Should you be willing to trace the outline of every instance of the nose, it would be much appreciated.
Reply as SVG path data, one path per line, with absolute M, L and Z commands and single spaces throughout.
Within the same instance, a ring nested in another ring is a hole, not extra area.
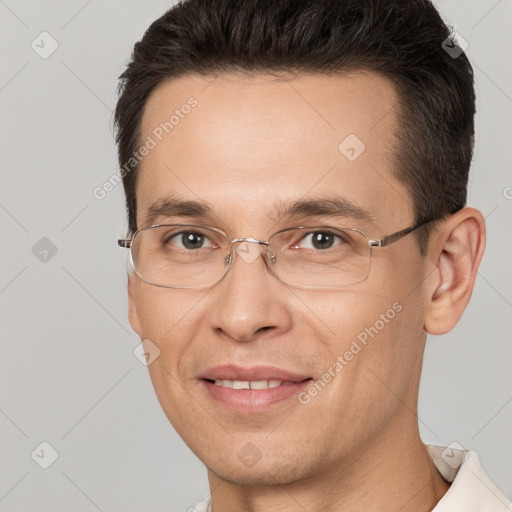
M 234 340 L 241 341 L 250 341 L 262 335 L 269 335 L 270 330 L 274 336 L 291 328 L 291 315 L 287 304 L 290 293 L 284 284 L 275 278 L 268 269 L 264 257 L 265 248 L 254 239 L 237 239 L 233 247 L 231 268 L 225 277 L 216 286 L 214 299 L 217 305 L 211 318 L 211 327 L 218 332 Z

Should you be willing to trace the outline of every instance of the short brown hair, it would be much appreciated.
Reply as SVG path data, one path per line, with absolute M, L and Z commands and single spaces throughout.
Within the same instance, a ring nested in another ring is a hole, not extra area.
M 150 94 L 162 81 L 190 73 L 209 75 L 232 71 L 252 72 L 334 73 L 338 71 L 367 70 L 379 72 L 393 81 L 399 96 L 399 119 L 396 176 L 410 192 L 414 206 L 415 223 L 440 219 L 461 209 L 466 201 L 468 175 L 473 151 L 475 102 L 472 67 L 463 51 L 457 58 L 442 47 L 450 37 L 450 31 L 430 0 L 247 0 L 186 0 L 173 7 L 151 24 L 141 40 L 135 44 L 131 60 L 120 77 L 119 96 L 115 112 L 116 139 L 120 166 L 124 164 L 138 147 L 143 109 Z M 136 194 L 137 168 L 123 175 L 130 233 L 136 231 Z M 418 238 L 423 255 L 428 239 L 428 230 L 419 230 Z

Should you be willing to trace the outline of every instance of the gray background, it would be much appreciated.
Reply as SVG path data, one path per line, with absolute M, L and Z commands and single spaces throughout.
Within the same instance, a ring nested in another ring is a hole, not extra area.
M 23 1 L 0 0 L 0 35 L 3 59 L 0 69 L 1 151 L 0 227 L 3 247 L 0 283 L 1 338 L 0 371 L 0 451 L 0 511 L 185 511 L 208 493 L 206 470 L 178 437 L 161 411 L 145 368 L 132 353 L 139 341 L 127 321 L 126 254 L 115 243 L 126 231 L 122 186 L 118 186 L 100 202 L 91 192 L 115 173 L 117 165 L 111 125 L 117 82 L 134 45 L 149 24 L 172 5 L 169 1 L 155 0 L 128 3 L 120 0 Z M 507 496 L 512 497 L 512 342 L 512 290 L 510 272 L 512 201 L 512 144 L 511 1 L 446 0 L 437 2 L 442 14 L 469 43 L 467 53 L 474 65 L 478 103 L 476 152 L 470 180 L 468 204 L 480 209 L 487 218 L 488 244 L 471 303 L 458 326 L 449 335 L 429 338 L 420 397 L 419 419 L 423 440 L 437 444 L 455 443 L 476 450 L 488 475 Z M 45 471 L 38 464 L 50 461 L 50 449 L 38 446 L 45 440 L 58 452 L 58 459 Z M 39 52 L 50 50 L 52 42 L 42 31 L 47 31 L 59 46 L 46 60 L 30 46 L 34 40 Z

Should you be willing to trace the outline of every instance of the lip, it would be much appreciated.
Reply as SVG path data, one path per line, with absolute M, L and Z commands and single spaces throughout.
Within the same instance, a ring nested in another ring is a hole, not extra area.
M 218 380 L 240 380 L 244 381 L 267 380 L 275 379 L 275 380 L 299 382 L 312 377 L 311 375 L 304 374 L 296 372 L 292 372 L 278 367 L 259 365 L 257 366 L 245 367 L 229 364 L 231 365 L 222 365 L 213 367 L 207 370 L 198 376 L 199 379 Z
M 293 372 L 280 368 L 269 366 L 242 367 L 234 365 L 224 365 L 214 367 L 206 371 L 199 376 L 200 381 L 208 397 L 229 410 L 250 414 L 261 413 L 267 411 L 273 406 L 291 399 L 301 391 L 307 387 L 313 378 L 309 375 Z M 215 384 L 214 380 L 238 380 L 245 381 L 268 380 L 278 380 L 288 383 L 277 387 L 257 390 L 249 389 L 233 389 Z

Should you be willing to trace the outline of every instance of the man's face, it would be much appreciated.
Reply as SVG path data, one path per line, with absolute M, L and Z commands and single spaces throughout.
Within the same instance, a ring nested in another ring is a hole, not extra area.
M 304 290 L 282 283 L 270 273 L 262 256 L 250 262 L 237 254 L 230 272 L 213 288 L 197 290 L 164 288 L 147 284 L 134 274 L 130 276 L 130 321 L 141 338 L 153 341 L 161 354 L 148 368 L 161 406 L 178 433 L 212 472 L 234 482 L 250 484 L 284 483 L 306 478 L 336 465 L 341 460 L 354 461 L 385 440 L 414 434 L 417 424 L 414 409 L 424 344 L 422 281 L 426 267 L 412 235 L 390 246 L 374 249 L 368 279 L 336 290 Z M 232 238 L 251 237 L 265 241 L 278 230 L 304 225 L 350 226 L 378 239 L 413 224 L 413 208 L 409 193 L 393 176 L 397 96 L 390 81 L 373 73 L 353 73 L 337 77 L 303 76 L 284 82 L 265 76 L 222 75 L 210 82 L 192 74 L 160 85 L 145 104 L 140 141 L 150 136 L 158 143 L 141 162 L 137 185 L 138 229 L 154 224 L 191 223 L 220 228 Z M 203 378 L 222 365 L 233 365 L 241 381 L 269 380 L 271 373 L 259 372 L 257 367 L 268 366 L 297 375 L 293 391 L 279 388 L 256 390 L 223 389 Z M 278 219 L 277 208 L 301 200 L 341 198 L 369 214 L 364 216 L 314 214 Z M 163 214 L 149 221 L 146 213 L 153 204 L 169 197 L 207 203 L 215 214 L 202 217 Z M 178 109 L 181 117 L 168 134 L 157 128 Z M 191 96 L 198 102 L 194 109 L 181 108 Z M 247 368 L 256 371 L 243 378 Z

